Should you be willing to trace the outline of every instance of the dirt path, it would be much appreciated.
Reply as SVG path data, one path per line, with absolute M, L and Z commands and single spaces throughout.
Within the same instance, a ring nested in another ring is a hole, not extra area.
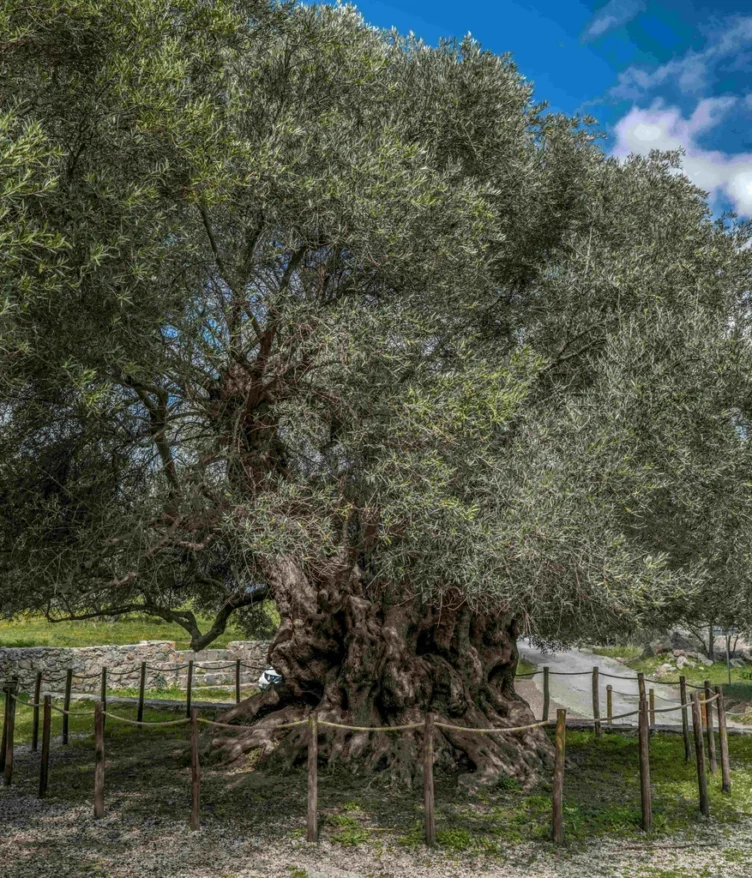
M 599 668 L 600 682 L 600 706 L 601 716 L 606 716 L 606 687 L 609 683 L 613 688 L 613 712 L 615 716 L 637 710 L 639 700 L 639 693 L 636 674 L 611 658 L 576 649 L 563 650 L 557 653 L 545 652 L 531 645 L 525 640 L 519 640 L 518 647 L 521 657 L 539 668 L 550 666 L 550 690 L 551 698 L 567 709 L 571 716 L 592 717 L 592 670 L 595 665 Z M 664 684 L 648 683 L 655 691 L 657 708 L 680 704 L 678 688 Z M 681 725 L 681 711 L 659 713 L 661 725 Z M 539 674 L 532 678 L 534 688 L 539 692 L 542 700 L 543 676 Z M 637 716 L 626 718 L 624 722 L 637 725 Z

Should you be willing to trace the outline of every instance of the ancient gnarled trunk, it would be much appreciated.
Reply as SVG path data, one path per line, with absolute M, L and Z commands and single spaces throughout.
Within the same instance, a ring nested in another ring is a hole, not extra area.
M 283 622 L 269 650 L 269 662 L 284 676 L 285 685 L 251 697 L 226 714 L 222 721 L 254 722 L 250 730 L 217 738 L 212 744 L 225 757 L 236 761 L 255 747 L 293 763 L 305 757 L 306 727 L 278 728 L 315 710 L 321 720 L 351 725 L 377 727 L 422 721 L 427 711 L 432 711 L 438 721 L 469 728 L 520 726 L 535 722 L 529 707 L 514 691 L 517 625 L 511 616 L 474 613 L 468 607 L 428 606 L 389 589 L 364 589 L 355 570 L 340 572 L 324 583 L 313 583 L 292 559 L 270 567 L 268 576 Z M 466 780 L 480 784 L 508 774 L 527 782 L 550 758 L 550 744 L 540 728 L 510 735 L 478 735 L 455 729 L 439 729 L 434 746 L 440 762 L 467 770 Z M 411 782 L 420 776 L 421 730 L 396 733 L 346 732 L 328 728 L 319 740 L 320 753 L 331 761 L 350 763 L 358 770 L 388 771 L 390 779 Z

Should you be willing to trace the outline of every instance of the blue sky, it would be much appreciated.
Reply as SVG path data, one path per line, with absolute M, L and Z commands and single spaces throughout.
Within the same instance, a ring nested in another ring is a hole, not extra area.
M 449 3 L 438 0 L 361 0 L 356 4 L 368 22 L 381 27 L 394 27 L 405 33 L 411 30 L 434 45 L 440 36 L 461 36 L 469 32 L 488 49 L 498 53 L 511 52 L 520 72 L 535 84 L 537 100 L 548 100 L 552 110 L 595 115 L 609 139 L 603 144 L 612 154 L 647 153 L 651 148 L 672 149 L 682 145 L 687 151 L 683 168 L 692 181 L 708 192 L 714 213 L 731 208 L 743 216 L 752 216 L 752 0 L 661 0 L 468 0 Z

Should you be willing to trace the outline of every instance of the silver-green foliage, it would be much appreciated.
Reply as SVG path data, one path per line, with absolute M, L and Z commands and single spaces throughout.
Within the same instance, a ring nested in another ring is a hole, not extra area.
M 468 39 L 435 47 L 368 27 L 352 7 L 269 6 L 259 0 L 53 0 L 38 7 L 10 0 L 0 14 L 0 194 L 2 394 L 1 453 L 3 604 L 9 611 L 44 607 L 55 613 L 118 612 L 137 607 L 168 616 L 188 601 L 220 613 L 252 613 L 245 589 L 281 557 L 293 556 L 324 583 L 357 564 L 366 587 L 391 586 L 400 594 L 467 599 L 480 611 L 512 610 L 537 635 L 560 640 L 665 617 L 745 612 L 750 568 L 749 354 L 746 303 L 750 274 L 747 225 L 711 222 L 704 198 L 677 170 L 678 156 L 657 154 L 620 163 L 603 155 L 587 121 L 548 114 L 509 58 L 495 56 Z

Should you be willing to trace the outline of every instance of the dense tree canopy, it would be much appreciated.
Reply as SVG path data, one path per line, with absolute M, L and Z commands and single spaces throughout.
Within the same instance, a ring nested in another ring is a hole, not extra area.
M 344 661 L 338 651 L 372 610 L 386 629 L 392 607 L 431 607 L 431 648 L 416 609 L 412 652 L 439 654 L 442 612 L 467 619 L 452 648 L 501 640 L 476 620 L 502 619 L 512 639 L 503 661 L 513 667 L 517 632 L 559 641 L 708 612 L 703 600 L 749 607 L 752 486 L 747 426 L 752 404 L 746 310 L 751 266 L 747 225 L 712 221 L 703 195 L 678 172 L 678 155 L 608 159 L 589 123 L 547 112 L 509 58 L 488 53 L 470 39 L 437 47 L 367 27 L 352 8 L 268 5 L 260 0 L 59 0 L 31 7 L 12 0 L 0 16 L 0 281 L 3 295 L 0 448 L 2 599 L 5 612 L 43 608 L 53 616 L 142 609 L 182 621 L 199 649 L 219 633 L 230 613 L 249 613 L 270 593 L 283 618 L 276 661 L 300 693 L 327 690 Z M 302 629 L 341 620 L 294 656 L 292 646 Z M 199 632 L 187 604 L 217 613 L 213 630 Z M 503 664 L 498 654 L 485 670 L 488 682 Z

